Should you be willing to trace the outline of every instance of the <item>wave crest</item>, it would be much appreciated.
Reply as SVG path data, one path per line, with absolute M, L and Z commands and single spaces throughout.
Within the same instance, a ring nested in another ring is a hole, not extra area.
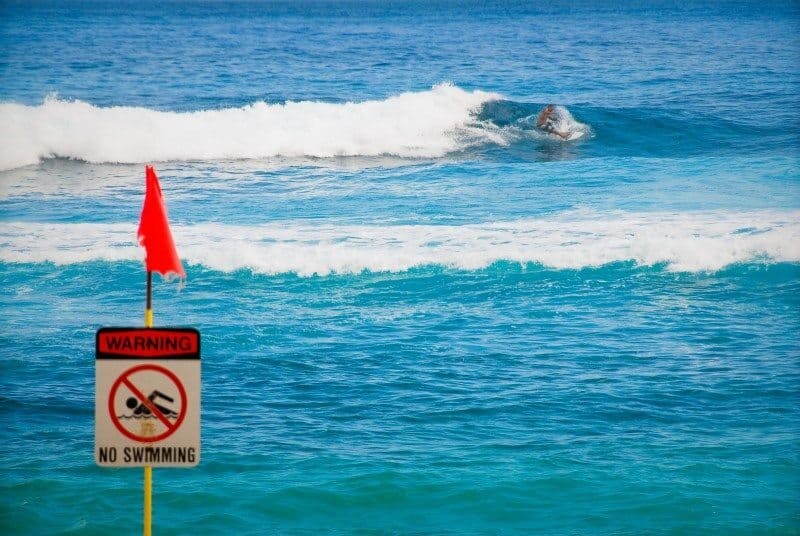
M 561 214 L 548 218 L 465 225 L 421 225 L 365 226 L 285 222 L 245 227 L 208 223 L 172 228 L 183 260 L 225 272 L 246 269 L 265 274 L 295 273 L 301 276 L 326 275 L 333 273 L 400 272 L 428 264 L 468 270 L 482 269 L 498 261 L 536 263 L 549 267 L 570 269 L 600 266 L 621 261 L 633 261 L 645 267 L 665 263 L 670 271 L 715 271 L 735 263 L 755 261 L 800 262 L 800 212 L 768 212 L 628 213 L 600 214 L 588 211 Z M 111 262 L 141 260 L 144 253 L 136 246 L 134 224 L 62 224 L 7 222 L 0 231 L 0 261 L 9 262 L 70 264 L 99 260 Z
M 241 108 L 187 112 L 167 112 L 138 107 L 98 107 L 82 101 L 66 101 L 50 96 L 40 106 L 0 103 L 0 169 L 10 169 L 38 163 L 43 158 L 61 157 L 96 163 L 135 163 L 176 160 L 248 159 L 276 157 L 390 156 L 432 158 L 463 149 L 474 143 L 503 142 L 498 134 L 475 123 L 474 115 L 484 103 L 502 98 L 498 94 L 479 91 L 467 91 L 450 84 L 440 84 L 428 91 L 403 93 L 386 99 L 354 103 L 290 102 L 283 104 L 255 103 Z

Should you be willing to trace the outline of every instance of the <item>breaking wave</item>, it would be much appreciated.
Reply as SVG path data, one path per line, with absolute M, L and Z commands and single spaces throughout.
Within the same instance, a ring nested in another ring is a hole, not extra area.
M 298 157 L 370 156 L 385 155 L 408 157 L 439 157 L 477 143 L 504 142 L 494 129 L 480 124 L 474 117 L 484 103 L 502 98 L 497 94 L 480 91 L 466 91 L 450 84 L 440 84 L 428 91 L 403 93 L 387 99 L 354 103 L 288 102 L 281 104 L 256 103 L 240 108 L 186 112 L 159 111 L 138 107 L 100 107 L 81 101 L 65 101 L 50 96 L 39 107 L 8 103 L 0 104 L 0 170 L 35 164 L 45 158 L 60 157 L 96 163 L 136 163 L 156 161 L 266 158 L 275 156 Z
M 259 159 L 278 157 L 297 158 L 365 157 L 436 158 L 475 147 L 491 145 L 504 146 L 531 138 L 552 141 L 556 138 L 536 128 L 536 119 L 542 105 L 504 100 L 501 95 L 477 90 L 467 91 L 451 84 L 440 84 L 427 91 L 403 93 L 383 100 L 337 103 L 308 101 L 273 104 L 258 102 L 239 108 L 185 112 L 160 111 L 139 107 L 100 107 L 81 101 L 68 101 L 49 96 L 39 107 L 0 102 L 0 171 L 36 164 L 43 159 L 62 158 L 95 163 L 116 163 L 127 164 L 160 161 L 185 161 Z M 570 133 L 569 140 L 592 133 L 588 126 L 574 119 L 566 108 L 558 107 L 558 130 Z
M 294 273 L 303 276 L 385 271 L 400 272 L 428 264 L 467 270 L 481 269 L 499 261 L 540 264 L 547 267 L 571 269 L 600 266 L 621 261 L 632 261 L 641 266 L 665 264 L 669 270 L 694 272 L 719 270 L 731 264 L 755 261 L 774 262 L 800 262 L 800 211 L 704 212 L 682 213 L 604 213 L 576 211 L 545 218 L 463 225 L 405 225 L 385 226 L 320 224 L 283 222 L 252 226 L 241 226 L 205 223 L 172 227 L 184 262 L 226 272 L 245 270 L 267 274 Z M 0 231 L 0 260 L 7 263 L 42 263 L 69 264 L 101 260 L 110 262 L 142 260 L 143 252 L 135 243 L 135 225 L 126 224 L 6 222 Z

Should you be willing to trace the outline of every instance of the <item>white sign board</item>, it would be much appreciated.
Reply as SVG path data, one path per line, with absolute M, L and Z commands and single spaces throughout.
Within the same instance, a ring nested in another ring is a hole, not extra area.
M 194 467 L 200 461 L 200 333 L 193 328 L 102 328 L 97 332 L 96 363 L 95 460 L 98 465 L 108 467 Z

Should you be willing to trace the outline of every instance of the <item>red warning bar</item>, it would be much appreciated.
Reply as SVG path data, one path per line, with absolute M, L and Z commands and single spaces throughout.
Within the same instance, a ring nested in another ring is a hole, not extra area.
M 195 328 L 101 328 L 96 335 L 96 359 L 123 357 L 158 358 L 179 358 L 200 359 L 200 334 Z

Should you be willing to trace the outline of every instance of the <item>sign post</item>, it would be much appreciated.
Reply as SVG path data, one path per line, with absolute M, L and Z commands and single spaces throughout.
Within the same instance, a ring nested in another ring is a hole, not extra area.
M 146 182 L 145 194 L 137 236 L 140 245 L 145 248 L 146 288 L 145 328 L 101 328 L 96 335 L 95 461 L 98 465 L 108 467 L 144 467 L 144 496 L 143 535 L 151 536 L 152 514 L 152 466 L 193 467 L 199 463 L 200 453 L 200 333 L 192 328 L 153 328 L 152 291 L 152 273 L 157 272 L 168 278 L 172 273 L 184 279 L 186 275 L 176 249 L 169 226 L 166 208 L 158 178 L 153 167 L 148 165 L 145 169 Z

